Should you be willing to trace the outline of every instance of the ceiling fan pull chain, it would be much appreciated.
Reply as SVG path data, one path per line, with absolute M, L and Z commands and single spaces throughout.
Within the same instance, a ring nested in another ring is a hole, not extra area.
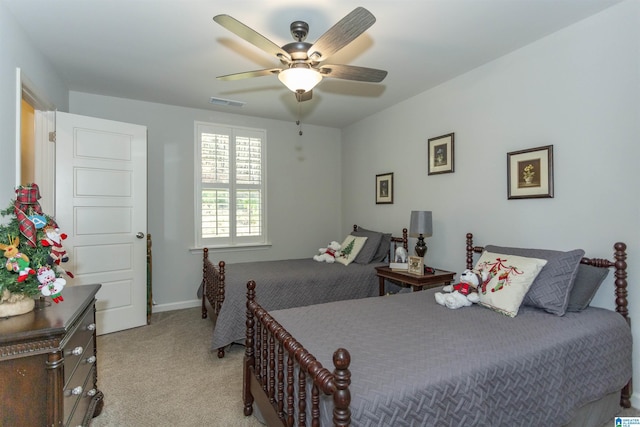
M 298 125 L 299 129 L 298 133 L 300 137 L 301 136 L 303 135 L 301 120 L 300 121 L 301 115 L 301 104 L 302 103 L 298 102 L 298 120 L 296 121 L 296 125 Z

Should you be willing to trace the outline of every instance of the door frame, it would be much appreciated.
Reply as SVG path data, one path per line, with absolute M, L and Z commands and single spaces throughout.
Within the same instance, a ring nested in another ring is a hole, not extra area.
M 49 141 L 49 132 L 55 132 L 55 105 L 47 100 L 26 75 L 20 67 L 16 67 L 16 89 L 15 93 L 16 113 L 15 158 L 15 188 L 21 185 L 22 135 L 22 101 L 24 100 L 36 110 L 44 112 L 43 117 L 34 123 L 35 133 L 34 161 L 37 166 L 35 170 L 42 174 L 36 180 L 44 196 L 40 203 L 43 209 L 55 216 L 55 147 Z

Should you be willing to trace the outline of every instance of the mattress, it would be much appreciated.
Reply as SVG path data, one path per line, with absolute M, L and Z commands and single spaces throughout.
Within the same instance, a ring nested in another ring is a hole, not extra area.
M 212 349 L 214 350 L 235 342 L 244 344 L 245 334 L 247 281 L 256 280 L 256 299 L 266 310 L 275 310 L 350 299 L 359 299 L 378 295 L 379 287 L 375 267 L 386 264 L 380 263 L 360 264 L 352 263 L 347 266 L 339 263 L 330 263 L 318 262 L 311 259 L 292 259 L 286 260 L 247 263 L 227 264 L 225 268 L 226 283 L 225 288 L 225 298 L 213 330 Z
M 437 288 L 420 292 L 310 306 L 270 312 L 272 316 L 281 324 L 328 369 L 333 370 L 332 353 L 341 346 L 350 352 L 352 426 L 560 426 L 569 422 L 581 406 L 621 389 L 631 377 L 631 331 L 623 317 L 613 311 L 591 307 L 580 313 L 568 313 L 562 318 L 531 307 L 522 307 L 514 319 L 477 305 L 452 311 L 436 304 L 433 296 Z M 323 425 L 331 425 L 330 398 L 323 395 L 322 406 Z

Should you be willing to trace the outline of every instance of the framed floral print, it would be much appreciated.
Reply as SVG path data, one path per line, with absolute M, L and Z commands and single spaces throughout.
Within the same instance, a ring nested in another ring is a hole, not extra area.
M 386 173 L 382 174 L 376 175 L 376 197 L 375 195 L 376 204 L 393 204 L 393 173 Z
M 543 198 L 553 198 L 553 145 L 548 145 L 529 149 L 511 152 L 507 153 L 508 199 Z
M 428 139 L 428 175 L 448 173 L 454 172 L 454 133 L 444 135 Z

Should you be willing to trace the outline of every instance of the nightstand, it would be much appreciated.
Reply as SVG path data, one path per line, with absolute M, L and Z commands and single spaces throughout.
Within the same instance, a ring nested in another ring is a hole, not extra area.
M 411 287 L 413 291 L 418 291 L 443 285 L 449 285 L 453 280 L 455 273 L 448 271 L 436 269 L 434 274 L 417 275 L 402 271 L 394 271 L 387 266 L 376 267 L 376 273 L 379 279 L 379 296 L 384 295 L 384 283 L 386 279 L 402 286 Z

